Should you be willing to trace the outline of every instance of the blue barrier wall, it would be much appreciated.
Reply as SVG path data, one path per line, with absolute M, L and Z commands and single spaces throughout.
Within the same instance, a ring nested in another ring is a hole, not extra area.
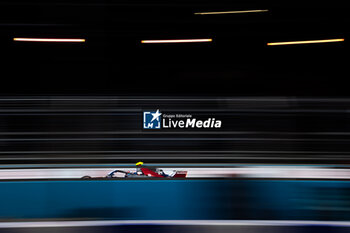
M 169 219 L 173 220 L 190 219 L 273 219 L 289 220 L 293 219 L 316 220 L 350 220 L 350 182 L 346 181 L 287 181 L 265 180 L 116 180 L 78 180 L 76 181 L 6 181 L 0 182 L 0 219 L 64 218 L 114 219 L 141 219 L 146 220 Z

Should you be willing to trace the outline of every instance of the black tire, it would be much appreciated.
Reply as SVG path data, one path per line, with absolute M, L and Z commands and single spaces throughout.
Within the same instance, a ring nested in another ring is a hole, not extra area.
M 84 176 L 80 179 L 91 179 L 93 177 L 86 175 L 88 176 Z

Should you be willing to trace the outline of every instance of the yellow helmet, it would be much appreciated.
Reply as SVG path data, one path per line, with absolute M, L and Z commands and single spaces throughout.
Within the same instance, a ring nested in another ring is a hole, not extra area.
M 137 161 L 136 166 L 140 166 L 143 165 L 143 162 L 138 162 Z

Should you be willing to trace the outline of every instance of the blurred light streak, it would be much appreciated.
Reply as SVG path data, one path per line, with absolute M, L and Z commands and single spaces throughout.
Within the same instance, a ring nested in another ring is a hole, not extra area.
M 29 42 L 84 42 L 86 41 L 85 39 L 81 39 L 63 38 L 13 38 L 14 41 Z
M 242 165 L 242 166 L 230 168 L 228 167 L 224 168 L 222 167 L 216 168 L 204 167 L 206 168 L 192 167 L 188 168 L 184 167 L 160 167 L 166 174 L 170 174 L 175 170 L 188 172 L 187 178 L 243 178 L 266 179 L 335 179 L 339 180 L 350 179 L 350 169 L 346 168 L 342 168 L 302 166 L 290 166 L 266 165 L 246 166 Z M 45 167 L 45 168 L 0 169 L 0 180 L 4 180 L 23 179 L 27 180 L 36 179 L 79 179 L 84 176 L 88 175 L 95 178 L 103 178 L 112 171 L 115 170 L 115 167 L 97 168 L 49 168 Z M 120 169 L 124 171 L 136 172 L 136 167 L 125 167 Z M 121 174 L 116 177 L 123 178 Z
M 230 138 L 199 138 L 201 137 L 195 138 L 179 138 L 167 137 L 155 138 L 157 137 L 149 138 L 129 138 L 131 137 L 123 138 L 118 138 L 112 137 L 114 138 L 99 137 L 101 138 L 4 138 L 0 138 L 0 141 L 327 141 L 325 142 L 332 141 L 337 141 L 335 142 L 344 141 L 349 141 L 350 139 L 316 139 L 310 138 L 312 139 L 300 138 L 236 138 L 238 137 Z
M 193 43 L 208 42 L 212 42 L 212 39 L 210 38 L 206 39 L 178 39 L 162 40 L 141 40 L 141 43 L 146 43 L 150 44 L 157 43 Z
M 104 98 L 106 97 L 98 98 L 92 98 L 88 97 L 83 99 L 82 96 L 77 96 L 76 98 L 72 98 L 72 96 L 68 96 L 67 98 L 63 98 L 58 96 L 53 96 L 49 98 L 45 97 L 30 98 L 32 97 L 26 98 L 0 98 L 0 102 L 7 101 L 49 101 L 47 100 L 54 101 L 188 101 L 186 102 L 193 101 L 242 101 L 246 102 L 253 101 L 265 102 L 263 101 L 274 102 L 282 102 L 293 101 L 293 98 L 277 97 L 262 97 L 258 98 L 246 97 L 229 97 L 207 98 L 179 98 L 175 97 L 163 98 L 149 98 L 145 96 L 144 98 L 126 98 L 122 97 L 122 98 L 118 97 Z M 307 101 L 316 102 L 320 101 L 329 102 L 349 102 L 350 98 L 338 98 L 334 99 L 330 98 L 297 98 L 297 100 L 303 102 Z
M 122 225 L 120 226 L 136 225 L 140 226 L 144 225 L 177 226 L 175 225 L 192 226 L 265 226 L 263 227 L 272 226 L 300 226 L 304 227 L 309 225 L 312 226 L 326 226 L 328 227 L 333 226 L 337 227 L 342 226 L 349 227 L 350 223 L 349 221 L 330 221 L 308 220 L 68 220 L 64 221 L 34 221 L 0 222 L 0 228 L 44 228 L 48 227 L 52 228 L 57 227 L 81 227 L 104 226 L 115 226 Z M 248 232 L 261 232 L 262 229 L 258 229 Z M 282 232 L 284 231 L 275 229 L 273 232 Z M 89 232 L 98 232 L 91 229 Z M 290 232 L 301 232 L 296 230 L 294 231 L 287 231 Z M 222 232 L 227 232 L 229 231 L 222 230 Z
M 233 11 L 229 11 L 213 12 L 199 12 L 193 13 L 196 15 L 206 15 L 223 14 L 233 14 L 250 13 L 255 13 L 268 12 L 268 10 L 266 9 L 262 10 L 249 10 Z
M 345 40 L 342 38 L 340 39 L 333 39 L 317 40 L 298 41 L 279 42 L 273 42 L 267 43 L 268 46 L 285 45 L 303 44 L 307 44 L 320 43 L 325 43 L 338 42 L 342 42 Z
M 85 151 L 74 151 L 68 150 L 70 151 L 0 151 L 0 154 L 14 154 L 19 153 L 17 154 L 23 153 L 27 154 L 40 153 L 93 153 L 148 153 L 169 153 L 173 154 L 184 153 L 204 153 L 209 154 L 218 153 L 222 154 L 229 153 L 227 154 L 234 153 L 241 153 L 248 154 L 265 153 L 278 154 L 285 153 L 290 154 L 288 153 L 299 154 L 317 154 L 315 155 L 322 154 L 348 154 L 348 152 L 326 151 L 281 151 L 253 150 L 255 151 L 249 150 L 209 150 L 211 151 L 205 150 L 114 150 L 92 151 L 91 150 Z M 2 160 L 7 158 L 0 158 Z M 15 157 L 11 159 L 16 159 Z

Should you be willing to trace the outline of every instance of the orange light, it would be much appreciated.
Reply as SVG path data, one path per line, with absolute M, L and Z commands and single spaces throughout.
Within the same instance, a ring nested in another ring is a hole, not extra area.
M 180 39 L 164 40 L 141 40 L 141 43 L 149 43 L 147 44 L 154 43 L 190 43 L 207 42 L 212 42 L 212 39 L 208 38 L 210 39 Z
M 13 38 L 14 41 L 29 42 L 84 42 L 87 40 L 83 39 L 79 39 L 61 38 Z
M 234 11 L 228 11 L 212 12 L 201 12 L 193 13 L 196 15 L 205 15 L 222 14 L 234 14 L 249 13 L 253 13 L 268 12 L 268 10 L 266 9 L 262 10 L 250 10 Z
M 342 39 L 333 39 L 317 40 L 313 40 L 301 41 L 297 41 L 281 42 L 275 42 L 267 43 L 268 46 L 283 45 L 287 45 L 302 44 L 306 44 L 319 43 L 323 43 L 338 42 L 342 42 L 344 41 L 343 37 Z

